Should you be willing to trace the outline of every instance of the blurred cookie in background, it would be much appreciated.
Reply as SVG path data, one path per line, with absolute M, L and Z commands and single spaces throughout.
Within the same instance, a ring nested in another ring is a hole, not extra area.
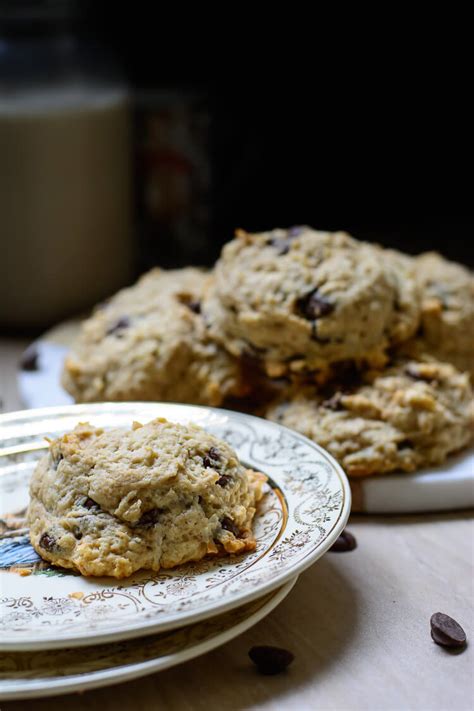
M 325 448 L 339 461 L 349 476 L 360 477 L 398 471 L 413 472 L 424 466 L 443 462 L 449 454 L 465 447 L 473 438 L 474 406 L 468 374 L 458 372 L 454 366 L 431 359 L 414 360 L 401 357 L 382 371 L 364 371 L 344 381 L 334 382 L 321 389 L 311 386 L 291 389 L 267 409 L 266 417 L 300 432 Z
M 202 292 L 210 277 L 206 272 L 193 268 L 165 271 L 157 268 L 145 275 L 133 286 L 121 291 L 105 304 L 96 308 L 95 313 L 82 324 L 80 334 L 65 362 L 61 383 L 77 402 L 148 400 L 185 402 L 218 406 L 228 396 L 244 395 L 247 389 L 240 364 L 220 346 L 210 340 L 200 312 Z

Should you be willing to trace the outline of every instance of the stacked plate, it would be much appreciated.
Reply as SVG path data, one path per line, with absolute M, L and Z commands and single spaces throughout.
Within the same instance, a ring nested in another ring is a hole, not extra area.
M 125 403 L 45 408 L 0 416 L 0 631 L 0 699 L 54 695 L 128 680 L 181 663 L 215 648 L 249 628 L 276 607 L 290 591 L 300 573 L 325 553 L 344 528 L 350 511 L 350 488 L 340 466 L 323 450 L 305 438 L 271 422 L 238 413 L 194 406 L 146 403 Z M 88 578 L 49 566 L 39 558 L 30 545 L 27 531 L 21 528 L 21 515 L 28 503 L 28 481 L 36 462 L 48 445 L 44 437 L 55 437 L 85 420 L 102 427 L 128 427 L 134 419 L 145 422 L 159 416 L 180 423 L 194 422 L 230 443 L 243 463 L 268 475 L 268 490 L 255 520 L 254 529 L 258 544 L 256 551 L 242 556 L 205 560 L 160 573 L 140 572 L 125 580 Z

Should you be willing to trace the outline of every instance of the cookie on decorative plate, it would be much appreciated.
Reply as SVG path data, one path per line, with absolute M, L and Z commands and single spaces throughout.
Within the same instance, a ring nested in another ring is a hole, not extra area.
M 183 426 L 161 418 L 144 425 L 135 422 L 131 430 L 116 429 L 105 431 L 82 422 L 71 432 L 50 443 L 49 452 L 39 462 L 31 480 L 28 515 L 31 543 L 42 558 L 56 565 L 77 570 L 88 577 L 106 575 L 123 578 L 140 569 L 172 568 L 186 562 L 199 560 L 208 555 L 240 553 L 254 549 L 256 544 L 252 532 L 252 523 L 266 477 L 243 466 L 229 445 L 195 425 Z

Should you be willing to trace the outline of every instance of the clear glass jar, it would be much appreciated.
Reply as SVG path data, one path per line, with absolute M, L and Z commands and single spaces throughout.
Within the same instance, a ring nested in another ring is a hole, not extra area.
M 44 327 L 62 318 L 86 308 L 126 283 L 132 274 L 130 106 L 127 87 L 116 65 L 104 48 L 81 36 L 77 28 L 77 3 L 38 1 L 3 3 L 0 13 L 0 300 L 0 326 L 18 329 Z

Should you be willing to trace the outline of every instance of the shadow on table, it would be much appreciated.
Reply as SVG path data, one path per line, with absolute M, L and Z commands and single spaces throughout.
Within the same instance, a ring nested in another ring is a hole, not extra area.
M 360 600 L 337 561 L 342 554 L 328 554 L 301 576 L 287 598 L 266 618 L 242 635 L 223 646 L 199 658 L 160 673 L 122 684 L 83 693 L 27 702 L 29 711 L 53 711 L 66 708 L 70 711 L 104 711 L 136 709 L 175 709 L 232 711 L 259 705 L 270 699 L 282 702 L 287 694 L 297 692 L 299 686 L 317 682 L 327 667 L 337 664 L 353 642 L 358 623 Z M 278 676 L 266 677 L 258 674 L 246 655 L 250 647 L 259 644 L 270 644 L 284 647 L 293 651 L 296 657 L 289 671 Z M 2 711 L 18 711 L 25 709 L 24 702 L 2 703 Z

